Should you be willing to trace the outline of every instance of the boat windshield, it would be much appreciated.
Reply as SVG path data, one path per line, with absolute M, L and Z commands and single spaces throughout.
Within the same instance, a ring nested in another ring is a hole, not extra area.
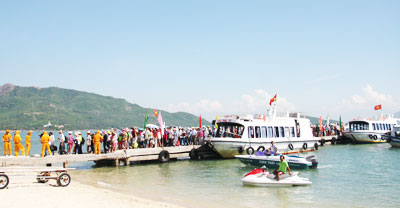
M 228 137 L 237 138 L 241 138 L 242 135 L 244 131 L 244 126 L 240 124 L 224 122 L 225 123 L 218 123 L 218 128 L 216 133 L 216 137 Z
M 351 131 L 367 130 L 369 130 L 369 124 L 368 122 L 360 121 L 352 121 L 354 122 L 349 122 L 350 130 Z

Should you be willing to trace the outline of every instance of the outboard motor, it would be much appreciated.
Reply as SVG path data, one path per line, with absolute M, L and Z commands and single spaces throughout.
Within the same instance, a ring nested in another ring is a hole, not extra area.
M 318 163 L 316 159 L 316 157 L 317 156 L 314 155 L 306 157 L 306 160 L 312 163 L 312 164 L 311 168 L 314 169 L 316 169 L 318 165 Z

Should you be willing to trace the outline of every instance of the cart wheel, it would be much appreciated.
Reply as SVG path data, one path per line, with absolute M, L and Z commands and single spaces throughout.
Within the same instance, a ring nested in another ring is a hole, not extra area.
M 46 183 L 50 180 L 49 179 L 45 179 L 38 177 L 37 178 L 37 182 L 40 183 Z M 40 176 L 50 176 L 50 173 L 48 172 L 42 172 L 41 171 Z
M 9 178 L 8 176 L 4 174 L 0 174 L 0 189 L 3 189 L 7 187 L 9 183 Z
M 62 173 L 58 178 L 57 180 L 57 184 L 60 186 L 65 187 L 69 185 L 71 181 L 71 179 L 70 175 L 66 173 Z

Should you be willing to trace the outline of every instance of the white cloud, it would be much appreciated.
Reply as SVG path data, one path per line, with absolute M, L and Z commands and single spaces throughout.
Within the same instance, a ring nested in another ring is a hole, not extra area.
M 214 119 L 217 113 L 221 115 L 230 114 L 240 114 L 238 115 L 260 113 L 258 114 L 266 113 L 267 109 L 269 109 L 269 101 L 274 95 L 267 92 L 261 89 L 253 90 L 253 93 L 243 94 L 237 97 L 232 98 L 232 100 L 237 100 L 230 103 L 228 97 L 225 101 L 203 99 L 196 102 L 188 102 L 186 101 L 175 104 L 170 104 L 164 109 L 170 112 L 175 112 L 179 111 L 188 112 L 197 115 L 201 114 L 204 117 L 210 120 Z M 288 101 L 285 97 L 278 95 L 277 98 L 277 108 L 279 112 L 292 111 L 296 109 L 294 105 Z

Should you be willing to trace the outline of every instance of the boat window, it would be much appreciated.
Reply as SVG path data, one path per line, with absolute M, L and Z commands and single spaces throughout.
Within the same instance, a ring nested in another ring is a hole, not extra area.
M 392 125 L 390 123 L 389 125 L 389 129 L 391 132 L 392 128 Z
M 379 125 L 380 124 L 376 124 L 377 130 L 380 130 Z
M 296 133 L 297 137 L 300 137 L 300 125 L 298 121 L 296 120 L 295 119 Z
M 373 129 L 375 132 L 376 128 L 375 123 L 372 123 Z
M 255 129 L 256 138 L 261 138 L 261 130 L 260 126 L 256 126 Z
M 263 126 L 262 129 L 262 138 L 267 138 L 267 127 Z
M 294 127 L 291 127 L 290 129 L 291 133 L 291 137 L 295 137 L 295 134 Z
M 285 135 L 286 137 L 290 137 L 289 131 L 289 127 L 285 127 Z
M 284 127 L 280 127 L 280 137 L 285 137 Z
M 279 137 L 279 128 L 278 127 L 274 127 L 274 137 L 277 137 L 275 138 Z
M 380 130 L 384 130 L 381 122 L 379 125 L 380 126 Z
M 369 130 L 369 123 L 368 123 L 364 121 L 354 121 L 349 123 L 350 129 L 352 131 L 365 130 Z
M 389 124 L 386 124 L 386 130 L 391 130 L 389 128 Z
M 244 131 L 244 126 L 240 124 L 224 122 L 225 123 L 218 123 L 218 128 L 216 133 L 216 137 L 226 137 L 237 138 L 241 138 L 242 135 Z
M 268 133 L 267 131 L 268 135 L 268 138 L 272 138 L 274 134 L 273 133 L 273 127 L 269 126 L 268 129 Z
M 248 129 L 248 137 L 250 138 L 254 138 L 254 130 L 252 126 L 249 126 Z

